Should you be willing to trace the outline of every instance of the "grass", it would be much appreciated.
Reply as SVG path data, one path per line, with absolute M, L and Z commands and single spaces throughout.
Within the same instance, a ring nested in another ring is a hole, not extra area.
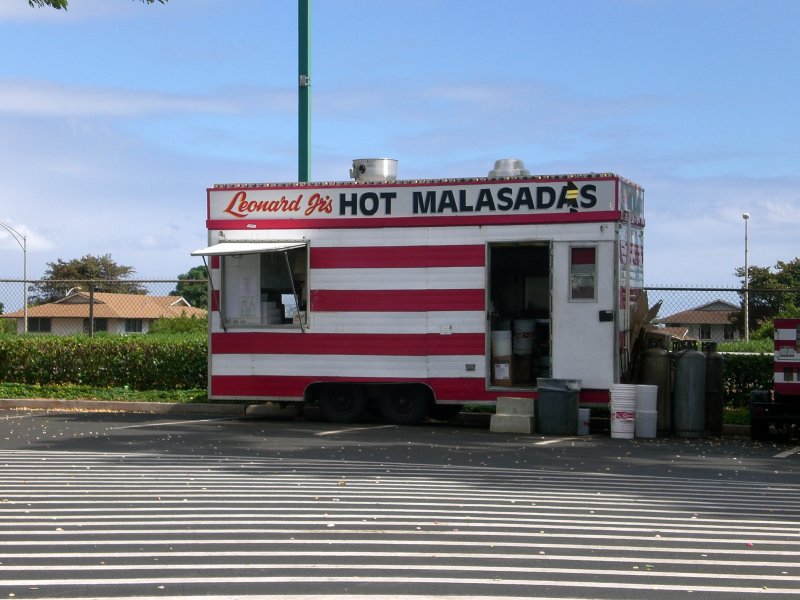
M 758 353 L 764 353 L 771 354 L 774 350 L 774 341 L 771 339 L 752 339 L 746 342 L 742 340 L 731 342 L 723 342 L 718 344 L 717 351 L 722 352 Z
M 132 390 L 126 387 L 116 388 L 96 388 L 88 386 L 64 385 L 35 385 L 12 383 L 0 383 L 0 398 L 26 399 L 37 398 L 60 399 L 80 399 L 110 401 L 150 402 L 191 403 L 207 402 L 207 393 L 205 389 L 173 390 L 152 390 L 146 391 Z

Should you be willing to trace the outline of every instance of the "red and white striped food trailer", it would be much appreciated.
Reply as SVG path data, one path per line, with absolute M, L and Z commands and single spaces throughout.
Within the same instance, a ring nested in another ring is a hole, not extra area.
M 208 246 L 192 254 L 207 257 L 210 277 L 209 349 L 209 397 L 216 401 L 318 403 L 329 420 L 354 420 L 372 400 L 391 423 L 414 423 L 428 414 L 443 418 L 466 404 L 493 404 L 499 396 L 537 397 L 537 377 L 581 380 L 581 405 L 607 404 L 609 385 L 619 382 L 627 365 L 630 312 L 643 285 L 643 188 L 614 174 L 531 176 L 518 161 L 500 160 L 487 178 L 396 180 L 396 162 L 389 159 L 354 160 L 351 182 L 220 184 L 207 189 Z

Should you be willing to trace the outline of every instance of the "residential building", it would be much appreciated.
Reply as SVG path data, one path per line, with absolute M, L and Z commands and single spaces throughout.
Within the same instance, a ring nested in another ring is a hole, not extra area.
M 656 323 L 672 328 L 684 328 L 689 331 L 685 337 L 697 339 L 701 341 L 710 341 L 719 342 L 740 339 L 740 335 L 733 322 L 733 318 L 741 313 L 741 307 L 737 305 L 721 300 L 715 301 L 657 319 Z
M 60 335 L 71 335 L 90 332 L 92 319 L 94 323 L 93 331 L 99 333 L 128 334 L 148 332 L 154 320 L 184 317 L 206 318 L 206 310 L 193 307 L 181 296 L 157 296 L 101 292 L 96 292 L 91 295 L 87 292 L 76 291 L 54 302 L 28 307 L 28 332 L 33 333 Z M 19 310 L 14 312 L 0 315 L 0 318 L 15 319 L 18 333 L 24 332 L 24 310 Z

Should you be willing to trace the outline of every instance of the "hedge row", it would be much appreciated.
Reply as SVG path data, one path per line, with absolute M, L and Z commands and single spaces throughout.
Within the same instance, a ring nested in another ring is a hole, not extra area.
M 22 336 L 0 336 L 0 381 L 30 384 L 69 384 L 99 387 L 127 387 L 137 390 L 200 389 L 207 386 L 207 339 L 203 334 L 154 336 L 72 336 L 68 337 Z

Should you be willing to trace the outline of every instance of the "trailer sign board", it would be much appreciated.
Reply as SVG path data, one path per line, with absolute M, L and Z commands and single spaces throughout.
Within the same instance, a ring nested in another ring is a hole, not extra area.
M 533 215 L 546 216 L 581 213 L 602 213 L 616 210 L 617 188 L 614 180 L 579 180 L 567 179 L 561 182 L 514 182 L 494 183 L 469 181 L 440 183 L 430 182 L 413 185 L 394 185 L 366 186 L 362 184 L 333 184 L 329 186 L 286 189 L 279 186 L 244 189 L 220 186 L 209 191 L 209 220 L 250 220 L 264 218 L 301 220 L 310 218 L 321 219 L 385 217 L 427 217 L 511 215 Z

